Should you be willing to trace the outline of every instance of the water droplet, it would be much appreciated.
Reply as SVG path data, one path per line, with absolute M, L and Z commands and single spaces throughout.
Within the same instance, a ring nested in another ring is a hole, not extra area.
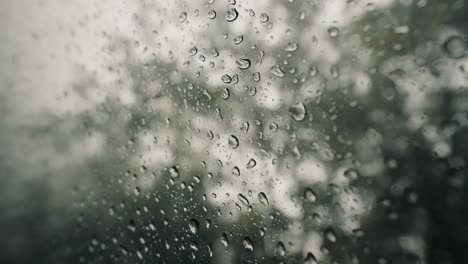
M 228 243 L 228 238 L 226 233 L 222 233 L 221 237 L 221 241 L 224 246 L 227 247 L 228 247 L 229 241 Z
M 269 204 L 268 198 L 267 197 L 265 193 L 264 192 L 260 192 L 259 194 L 258 192 L 258 199 L 260 203 L 266 206 L 270 205 Z
M 198 251 L 198 243 L 194 241 L 193 240 L 190 244 L 190 248 L 194 251 Z
M 254 96 L 257 92 L 257 90 L 255 86 L 249 86 L 251 87 L 247 87 L 248 91 L 248 93 L 250 96 Z
M 254 248 L 252 240 L 248 237 L 244 237 L 243 241 L 242 243 L 245 249 L 252 251 L 254 250 Z
M 226 20 L 229 22 L 231 22 L 237 19 L 238 15 L 238 13 L 236 9 L 235 8 L 231 8 L 227 10 L 226 15 Z
M 263 23 L 265 23 L 269 21 L 269 16 L 265 13 L 261 13 L 260 16 L 260 21 Z
M 328 240 L 333 243 L 337 241 L 337 240 L 334 230 L 330 228 L 329 228 L 325 230 L 325 236 L 327 239 Z
M 309 202 L 314 203 L 317 199 L 317 197 L 313 190 L 311 188 L 307 187 L 306 189 L 305 187 L 304 194 L 304 199 Z
M 240 171 L 239 167 L 235 166 L 234 166 L 232 170 L 232 174 L 237 177 L 241 176 L 240 175 Z
M 221 79 L 223 83 L 231 83 L 232 79 L 229 75 L 225 74 L 223 75 L 222 75 Z
M 212 10 L 211 9 L 208 13 L 208 17 L 211 19 L 217 18 L 216 17 L 216 11 Z
M 243 42 L 243 35 L 240 35 L 236 36 L 233 40 L 234 44 L 237 45 L 238 45 Z
M 286 254 L 286 249 L 283 243 L 284 242 L 279 241 L 281 242 L 278 242 L 275 248 L 276 253 L 281 256 L 285 256 Z
M 189 228 L 192 234 L 196 234 L 198 231 L 199 226 L 199 222 L 195 219 L 190 219 L 189 224 Z
M 185 22 L 187 18 L 187 14 L 184 10 L 184 12 L 181 12 L 179 16 L 179 21 L 181 22 Z
M 304 264 L 317 264 L 317 260 L 315 256 L 310 252 L 308 252 L 305 259 L 304 260 Z
M 177 178 L 179 177 L 179 173 L 178 169 L 174 166 L 175 167 L 171 167 L 169 170 L 170 176 L 173 178 Z
M 328 29 L 328 33 L 330 37 L 334 38 L 339 36 L 339 32 L 340 33 L 338 28 L 334 26 L 333 26 Z
M 277 77 L 282 78 L 285 76 L 285 72 L 277 65 L 274 66 L 270 68 L 270 72 Z
M 225 100 L 227 100 L 229 98 L 230 94 L 230 92 L 228 88 L 224 88 L 221 93 L 221 98 Z
M 211 257 L 213 256 L 213 246 L 210 244 L 208 244 L 207 247 L 210 258 Z
M 231 5 L 235 5 L 236 4 L 236 0 L 228 0 L 228 4 Z
M 239 145 L 239 141 L 237 137 L 233 135 L 231 135 L 228 139 L 228 143 L 231 148 L 236 149 Z
M 198 51 L 196 47 L 192 47 L 191 49 L 190 47 L 189 54 L 192 56 L 196 55 Z
M 256 166 L 256 162 L 252 157 L 248 162 L 246 166 L 247 169 L 251 169 L 255 167 Z
M 289 113 L 290 115 L 293 119 L 294 120 L 299 122 L 304 120 L 306 116 L 307 112 L 305 106 L 302 102 L 298 102 L 289 107 Z
M 358 178 L 358 174 L 356 170 L 353 168 L 349 168 L 351 169 L 347 169 L 344 173 L 344 176 L 349 179 L 352 180 L 354 180 Z
M 244 70 L 249 68 L 251 64 L 250 60 L 248 59 L 240 58 L 236 60 L 236 64 L 239 69 Z
M 317 67 L 315 65 L 311 65 L 309 68 L 309 76 L 314 77 L 318 75 L 319 71 Z
M 256 82 L 260 81 L 260 77 L 261 79 L 260 74 L 259 72 L 255 72 L 254 74 L 253 72 L 253 80 Z
M 293 52 L 297 50 L 298 50 L 299 46 L 297 43 L 292 42 L 288 42 L 288 43 L 285 49 L 286 51 Z
M 443 49 L 446 54 L 451 58 L 459 58 L 463 57 L 466 53 L 466 44 L 462 37 L 458 36 L 450 36 L 445 42 L 443 46 Z
M 245 206 L 249 206 L 250 202 L 249 201 L 243 194 L 239 193 L 237 196 L 238 200 Z
M 214 134 L 210 129 L 207 133 L 207 136 L 209 140 L 212 140 L 214 138 Z
M 242 133 L 247 134 L 249 130 L 249 124 L 248 122 L 244 122 L 244 124 L 243 122 L 240 128 L 241 132 L 244 132 Z
M 278 124 L 275 123 L 275 122 L 271 122 L 273 123 L 270 123 L 269 127 L 270 131 L 275 132 L 276 132 L 278 128 Z
M 219 51 L 218 53 L 217 49 L 212 49 L 212 51 L 211 52 L 213 57 L 218 57 L 219 55 Z

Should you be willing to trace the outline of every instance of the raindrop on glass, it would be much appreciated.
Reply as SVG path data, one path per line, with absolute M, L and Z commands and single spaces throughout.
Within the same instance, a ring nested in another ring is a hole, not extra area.
M 226 15 L 226 20 L 229 22 L 231 22 L 237 19 L 238 15 L 238 13 L 236 9 L 235 8 L 231 8 L 227 10 Z
M 260 16 L 260 21 L 263 23 L 265 23 L 269 21 L 269 16 L 265 13 L 261 13 Z
M 289 42 L 286 47 L 285 50 L 290 52 L 294 52 L 294 51 L 298 50 L 299 46 L 298 44 L 293 42 Z
M 248 122 L 244 122 L 244 124 L 243 122 L 240 128 L 241 132 L 244 132 L 242 133 L 247 134 L 249 130 L 249 124 Z
M 208 13 L 208 17 L 211 19 L 217 18 L 216 17 L 216 11 L 212 10 L 211 9 Z
M 283 243 L 284 242 L 279 241 L 281 242 L 278 242 L 275 248 L 276 253 L 281 256 L 285 256 L 286 254 L 286 249 Z
M 260 203 L 266 206 L 270 205 L 269 204 L 268 198 L 267 197 L 265 193 L 264 192 L 260 192 L 259 194 L 258 192 L 258 199 Z
M 333 26 L 328 29 L 328 33 L 330 37 L 334 38 L 339 36 L 339 32 L 340 33 L 338 28 L 334 26 Z
M 199 226 L 199 222 L 198 221 L 194 219 L 190 219 L 189 224 L 189 228 L 192 234 L 196 234 L 198 231 Z
M 239 145 L 239 141 L 237 137 L 233 135 L 230 135 L 228 139 L 228 143 L 231 148 L 236 149 Z
M 255 167 L 256 165 L 256 161 L 252 158 L 251 158 L 246 165 L 247 170 L 248 169 L 251 169 Z
M 445 42 L 443 46 L 443 49 L 446 54 L 451 58 L 459 58 L 463 57 L 466 53 L 466 44 L 462 37 L 456 36 L 450 36 Z
M 248 59 L 240 58 L 236 60 L 236 64 L 239 69 L 244 70 L 249 68 L 251 64 L 250 60 Z
M 182 22 L 186 21 L 187 17 L 187 13 L 184 11 L 185 12 L 181 12 L 179 16 L 179 21 Z
M 238 200 L 245 206 L 249 206 L 250 202 L 249 201 L 243 194 L 239 193 L 237 196 Z
M 304 104 L 300 102 L 298 102 L 289 107 L 289 113 L 290 115 L 293 119 L 294 120 L 299 122 L 304 120 L 306 116 L 307 112 Z
M 317 199 L 317 197 L 313 190 L 311 188 L 307 187 L 304 191 L 304 199 L 309 202 L 314 203 Z
M 243 241 L 242 243 L 245 249 L 252 251 L 254 250 L 254 248 L 252 240 L 248 237 L 244 237 Z
M 240 35 L 236 36 L 233 40 L 234 44 L 237 45 L 238 45 L 243 42 L 243 35 Z
M 227 100 L 229 98 L 230 94 L 230 92 L 228 88 L 224 88 L 221 93 L 221 98 L 225 100 Z
M 171 167 L 169 170 L 170 175 L 172 178 L 176 178 L 179 177 L 179 172 L 177 168 L 175 167 Z
M 281 78 L 283 78 L 285 76 L 285 72 L 277 65 L 274 66 L 270 68 L 270 72 L 275 76 Z

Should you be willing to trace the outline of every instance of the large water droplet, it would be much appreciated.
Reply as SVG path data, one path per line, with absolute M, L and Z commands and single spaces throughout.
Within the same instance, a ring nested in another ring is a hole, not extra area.
M 233 135 L 230 135 L 228 139 L 228 143 L 231 148 L 236 149 L 239 145 L 239 141 L 237 137 Z
M 226 20 L 229 22 L 231 22 L 237 19 L 238 15 L 238 13 L 236 9 L 235 8 L 231 8 L 227 10 L 226 15 Z
M 285 72 L 277 65 L 270 67 L 270 72 L 275 76 L 281 78 L 283 78 L 285 76 Z
M 252 157 L 248 162 L 246 166 L 247 169 L 251 169 L 255 167 L 256 166 L 256 162 Z
M 234 44 L 237 45 L 238 45 L 243 42 L 243 35 L 240 35 L 236 36 L 233 40 Z
M 307 187 L 306 189 L 305 187 L 304 194 L 304 199 L 307 201 L 312 203 L 316 201 L 317 199 L 317 197 L 313 190 L 311 188 Z
M 252 251 L 254 250 L 254 248 L 252 240 L 248 237 L 244 237 L 243 241 L 242 243 L 245 249 Z
M 268 198 L 267 197 L 265 193 L 264 192 L 260 192 L 259 194 L 258 192 L 258 199 L 260 203 L 266 206 L 270 205 L 269 204 Z
M 193 56 L 197 54 L 198 50 L 195 46 L 191 48 L 190 47 L 189 53 L 192 57 Z
M 286 249 L 283 243 L 284 242 L 279 241 L 281 242 L 278 242 L 275 248 L 276 253 L 281 256 L 285 256 L 286 254 Z
M 444 51 L 449 57 L 454 58 L 459 58 L 463 57 L 466 53 L 466 44 L 462 37 L 458 36 L 450 36 L 445 42 L 443 46 Z
M 307 112 L 305 106 L 302 102 L 298 102 L 289 107 L 289 113 L 290 115 L 293 119 L 294 120 L 299 122 L 304 120 L 306 116 Z
M 248 59 L 240 58 L 236 60 L 236 64 L 238 68 L 244 70 L 249 68 L 251 64 L 250 60 Z
M 190 219 L 189 224 L 189 228 L 192 234 L 196 234 L 198 231 L 199 226 L 199 222 L 195 219 Z

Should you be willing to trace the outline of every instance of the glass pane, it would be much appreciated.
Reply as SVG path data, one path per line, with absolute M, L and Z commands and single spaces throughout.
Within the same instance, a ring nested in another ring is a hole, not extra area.
M 468 263 L 468 197 L 466 164 L 468 157 L 468 58 L 467 54 L 468 4 L 461 0 L 279 0 L 127 1 L 95 0 L 69 1 L 49 0 L 27 1 L 4 0 L 0 4 L 0 129 L 1 209 L 0 218 L 0 263 L 381 263 Z

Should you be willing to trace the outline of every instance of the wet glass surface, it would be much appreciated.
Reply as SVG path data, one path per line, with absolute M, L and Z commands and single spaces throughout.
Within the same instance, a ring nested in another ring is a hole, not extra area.
M 379 263 L 468 263 L 468 191 L 467 187 L 468 135 L 468 58 L 467 53 L 468 5 L 465 1 L 423 0 L 294 0 L 112 1 L 6 0 L 0 3 L 0 166 L 1 172 L 0 263 Z

